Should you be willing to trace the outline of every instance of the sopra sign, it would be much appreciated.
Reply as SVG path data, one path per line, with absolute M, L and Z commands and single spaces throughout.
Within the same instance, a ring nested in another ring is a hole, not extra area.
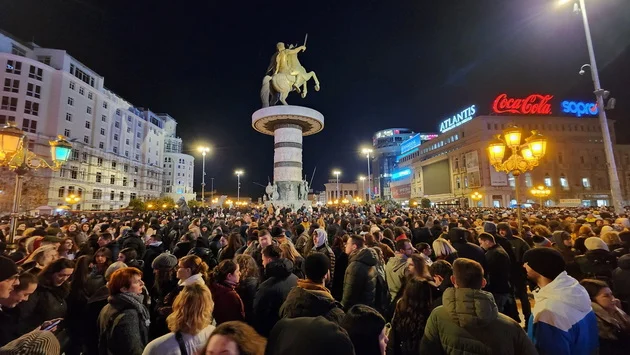
M 462 124 L 471 120 L 475 115 L 477 110 L 475 105 L 471 105 L 471 106 L 463 110 L 459 113 L 453 116 L 448 118 L 440 123 L 439 132 L 444 133 Z

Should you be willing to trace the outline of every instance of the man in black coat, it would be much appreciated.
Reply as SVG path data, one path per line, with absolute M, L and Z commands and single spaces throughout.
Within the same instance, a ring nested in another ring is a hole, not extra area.
M 145 226 L 143 222 L 137 221 L 132 225 L 132 229 L 122 240 L 122 248 L 134 248 L 136 251 L 139 259 L 144 257 L 145 252 L 146 248 L 141 236 L 145 231 Z
M 485 251 L 478 246 L 472 243 L 466 241 L 466 230 L 462 228 L 457 227 L 449 230 L 448 234 L 448 238 L 453 246 L 457 251 L 458 258 L 466 258 L 471 259 L 480 263 L 485 271 L 486 267 Z
M 355 235 L 351 235 L 346 244 L 345 252 L 349 257 L 349 262 L 344 277 L 342 304 L 346 310 L 357 304 L 363 304 L 371 307 L 375 306 L 376 296 L 377 270 L 376 271 L 377 257 L 376 252 L 371 248 L 365 247 L 365 239 L 361 236 Z
M 259 334 L 267 338 L 273 327 L 279 319 L 279 313 L 280 309 L 291 289 L 297 285 L 298 278 L 292 273 L 293 269 L 293 265 L 291 261 L 281 257 L 281 249 L 276 245 L 271 244 L 262 249 L 262 261 L 264 268 L 265 275 L 267 279 L 261 283 L 256 294 L 254 301 L 255 327 Z
M 497 244 L 494 237 L 490 233 L 481 232 L 478 237 L 479 244 L 485 251 L 486 264 L 487 266 L 485 270 L 486 274 L 487 283 L 484 290 L 493 294 L 498 311 L 505 314 L 509 304 L 515 302 L 511 293 L 510 278 L 510 259 L 504 248 Z
M 145 254 L 143 259 L 144 263 L 143 270 L 143 279 L 148 288 L 150 288 L 153 286 L 155 277 L 153 271 L 152 264 L 155 258 L 159 255 L 165 251 L 165 248 L 160 235 L 156 234 L 150 237 L 147 241 L 147 245 Z

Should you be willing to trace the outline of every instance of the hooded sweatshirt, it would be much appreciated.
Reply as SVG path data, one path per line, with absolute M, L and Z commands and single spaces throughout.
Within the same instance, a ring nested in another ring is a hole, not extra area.
M 387 283 L 388 288 L 390 296 L 390 300 L 394 300 L 398 294 L 401 288 L 404 277 L 405 279 L 406 264 L 407 266 L 406 259 L 401 253 L 396 253 L 396 255 L 389 259 L 385 267 L 385 271 Z
M 536 350 L 518 323 L 503 314 L 499 313 L 492 294 L 476 289 L 451 287 L 445 290 L 443 297 L 443 305 L 436 308 L 429 317 L 420 346 L 419 354 L 500 354 L 504 355 L 513 354 L 536 354 Z
M 376 252 L 370 248 L 363 248 L 352 253 L 349 257 L 349 263 L 345 273 L 344 280 L 342 303 L 346 310 L 356 304 L 364 304 L 373 307 L 375 303 L 376 292 L 377 272 L 376 268 L 377 260 Z
M 595 353 L 599 347 L 597 320 L 591 306 L 591 301 L 587 292 L 575 279 L 569 276 L 566 272 L 562 272 L 550 283 L 534 293 L 535 305 L 532 310 L 528 328 L 528 334 L 536 346 L 540 354 L 567 355 L 586 355 Z

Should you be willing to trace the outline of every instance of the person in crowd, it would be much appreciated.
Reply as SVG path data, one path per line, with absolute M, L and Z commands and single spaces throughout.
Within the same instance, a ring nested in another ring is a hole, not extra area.
M 335 273 L 335 268 L 336 256 L 332 249 L 328 245 L 328 235 L 326 231 L 322 228 L 318 228 L 313 231 L 312 236 L 313 246 L 310 250 L 309 253 L 319 252 L 325 254 L 329 258 L 330 262 L 330 274 L 331 276 L 326 285 L 331 288 L 334 281 Z
M 428 269 L 427 265 L 423 257 L 419 254 L 413 254 L 407 258 L 407 277 L 413 277 L 424 278 L 431 279 Z
M 290 291 L 280 309 L 280 318 L 314 317 L 321 316 L 336 323 L 340 323 L 345 314 L 341 308 L 341 304 L 336 301 L 330 292 L 325 286 L 325 282 L 329 275 L 329 267 L 330 261 L 326 255 L 322 253 L 312 253 L 305 259 L 305 269 L 306 279 L 301 279 L 297 280 L 297 286 Z
M 379 241 L 375 235 L 365 232 L 367 233 L 362 234 L 366 241 L 366 246 L 369 247 L 374 248 L 378 253 L 383 255 L 384 263 L 386 263 L 391 258 L 395 256 L 395 252 L 386 244 Z M 367 228 L 367 226 L 363 226 Z
M 603 242 L 605 242 L 608 247 L 609 251 L 611 251 L 617 258 L 625 254 L 625 249 L 623 248 L 623 244 L 619 236 L 619 233 L 615 231 L 611 231 L 600 235 Z
M 268 229 L 263 229 L 258 231 L 258 240 L 254 242 L 248 246 L 244 253 L 253 257 L 256 261 L 262 274 L 262 272 L 264 269 L 262 258 L 262 249 L 270 245 L 277 245 L 277 242 L 274 241 Z
M 458 227 L 448 230 L 447 238 L 451 245 L 457 252 L 457 257 L 467 258 L 474 260 L 478 262 L 483 266 L 485 265 L 485 254 L 483 250 L 477 245 L 467 241 L 466 236 L 466 230 Z M 452 261 L 447 260 L 448 262 L 452 264 Z M 433 247 L 433 248 L 435 252 L 435 247 Z
M 586 253 L 575 258 L 575 262 L 580 271 L 581 277 L 579 278 L 595 278 L 610 281 L 613 271 L 617 266 L 617 259 L 609 250 L 605 242 L 598 237 L 590 237 L 584 240 L 584 244 L 587 249 Z
M 155 258 L 156 258 L 166 250 L 165 246 L 162 240 L 162 236 L 158 234 L 152 234 L 147 240 L 145 253 L 143 259 L 143 275 L 145 284 L 151 286 L 154 284 L 154 275 L 153 271 L 152 264 Z M 133 248 L 127 248 L 133 250 Z
M 212 333 L 208 342 L 205 353 L 207 355 L 264 355 L 267 343 L 266 339 L 258 334 L 252 327 L 245 323 L 238 321 L 231 321 L 220 324 L 216 327 Z
M 19 272 L 17 266 L 14 261 L 4 256 L 0 256 L 0 300 L 8 298 L 10 294 L 14 289 L 15 286 L 19 285 Z
M 514 302 L 511 292 L 510 281 L 510 272 L 511 266 L 510 259 L 506 251 L 500 245 L 496 244 L 494 236 L 488 233 L 483 232 L 478 235 L 479 244 L 486 252 L 486 274 L 488 282 L 483 290 L 492 293 L 499 312 L 507 314 L 506 309 L 509 302 Z
M 613 271 L 612 276 L 612 285 L 615 291 L 615 295 L 620 299 L 623 309 L 626 313 L 630 313 L 630 254 L 626 254 L 618 259 L 618 267 Z
M 241 275 L 239 264 L 232 260 L 223 260 L 212 272 L 210 279 L 210 288 L 215 305 L 213 316 L 217 324 L 236 320 L 241 321 L 245 319 L 245 314 L 244 305 L 239 295 L 235 289 L 239 283 Z
M 587 252 L 587 248 L 585 244 L 586 239 L 592 237 L 596 237 L 596 235 L 593 231 L 589 225 L 585 225 L 575 224 L 578 229 L 577 234 L 574 234 L 574 247 L 578 250 L 579 254 L 583 254 Z
M 452 263 L 458 256 L 457 248 L 456 250 L 449 241 L 443 238 L 439 238 L 434 240 L 432 244 L 433 249 L 437 260 L 445 260 Z
M 64 323 L 70 338 L 70 346 L 64 350 L 69 354 L 80 354 L 83 347 L 83 340 L 86 336 L 83 322 L 89 297 L 105 284 L 104 277 L 102 284 L 90 283 L 91 263 L 91 257 L 86 255 L 81 255 L 75 262 L 75 269 L 70 284 L 70 290 L 67 298 L 68 310 L 68 315 Z
M 269 337 L 265 354 L 270 355 L 289 355 L 296 354 L 305 355 L 336 354 L 351 355 L 355 354 L 354 346 L 346 330 L 340 327 L 337 323 L 329 321 L 323 317 L 301 317 L 292 319 L 287 318 L 280 320 L 273 329 Z
M 242 242 L 240 234 L 236 233 L 231 233 L 228 238 L 226 246 L 222 247 L 219 251 L 218 256 L 218 262 L 225 260 L 233 259 L 237 252 L 242 246 Z
M 279 318 L 279 312 L 280 308 L 286 299 L 290 290 L 297 285 L 298 278 L 292 273 L 293 266 L 291 262 L 285 258 L 281 258 L 281 249 L 276 245 L 269 245 L 262 250 L 262 260 L 265 272 L 266 280 L 261 283 L 257 292 L 254 302 L 255 328 L 262 336 L 267 336 Z
M 433 255 L 433 251 L 430 244 L 423 242 L 416 244 L 416 246 L 417 252 L 421 255 L 428 267 L 429 266 L 434 262 L 431 258 L 432 253 Z
M 104 276 L 104 274 L 107 269 L 112 263 L 112 257 L 111 250 L 106 247 L 100 247 L 95 253 L 92 258 L 91 271 L 88 276 L 85 286 L 87 291 L 88 296 L 94 293 L 95 291 L 106 283 Z
M 98 318 L 99 332 L 99 341 L 98 345 L 99 353 L 141 355 L 149 340 L 149 332 L 150 318 L 149 311 L 143 303 L 142 296 L 144 284 L 142 280 L 142 272 L 135 268 L 125 267 L 113 272 L 107 285 L 110 292 L 108 303 L 102 310 Z
M 125 249 L 120 250 L 116 260 L 126 264 L 130 267 L 135 267 L 140 270 L 144 270 L 144 260 L 138 260 L 136 250 L 133 248 L 125 248 Z M 152 286 L 151 282 L 148 286 Z M 153 273 L 153 270 L 150 271 Z
M 621 308 L 621 303 L 619 299 L 615 298 L 609 286 L 604 281 L 593 279 L 584 279 L 580 283 L 586 290 L 591 300 L 591 305 L 596 316 L 599 333 L 599 353 L 613 355 L 620 354 L 626 354 L 630 345 L 630 317 Z
M 296 233 L 297 237 L 294 242 L 296 250 L 301 254 L 299 255 L 307 255 L 307 253 L 305 253 L 305 247 L 309 239 L 311 239 L 308 234 L 308 232 L 302 224 L 300 224 L 296 226 Z
M 136 251 L 139 259 L 143 259 L 146 248 L 145 244 L 142 239 L 142 235 L 144 234 L 145 230 L 145 226 L 144 222 L 140 221 L 133 222 L 132 229 L 126 235 L 120 239 L 121 243 L 121 248 L 134 248 Z
M 117 256 L 119 252 L 120 248 L 118 242 L 111 233 L 107 232 L 99 234 L 97 242 L 99 248 L 107 248 L 110 252 L 112 258 Z
M 403 282 L 406 277 L 407 263 L 408 258 L 413 254 L 413 248 L 409 239 L 402 239 L 396 242 L 396 251 L 395 256 L 389 259 L 385 267 L 385 269 L 387 284 L 390 296 L 390 301 L 396 300 L 401 290 Z
M 25 334 L 0 348 L 0 355 L 28 354 L 29 355 L 56 355 L 61 353 L 61 346 L 59 341 L 55 335 L 52 332 L 38 329 Z
M 21 334 L 28 332 L 40 325 L 45 321 L 58 318 L 65 319 L 67 316 L 67 299 L 70 289 L 70 284 L 68 281 L 74 272 L 75 262 L 67 259 L 58 259 L 51 263 L 42 270 L 38 276 L 38 287 L 28 300 L 18 305 L 20 314 L 18 325 Z
M 281 258 L 287 259 L 293 263 L 293 273 L 300 279 L 305 279 L 304 268 L 304 258 L 299 254 L 295 248 L 292 243 L 280 243 L 279 246 L 281 250 Z
M 531 308 L 527 292 L 526 277 L 523 265 L 523 256 L 526 251 L 530 249 L 529 244 L 519 236 L 513 234 L 512 229 L 508 223 L 499 223 L 497 226 L 497 235 L 494 235 L 496 244 L 501 245 L 509 257 L 510 266 L 509 273 L 509 280 L 515 296 L 521 301 L 521 306 L 526 325 L 529 320 L 531 313 Z M 504 313 L 516 320 L 520 321 L 515 301 L 507 305 Z M 550 234 L 550 230 L 547 229 L 538 231 L 544 240 L 546 246 L 551 247 L 551 245 L 547 238 Z M 535 245 L 537 239 L 533 237 Z
M 173 255 L 175 255 L 178 259 L 183 257 L 187 255 L 194 246 L 195 242 L 192 232 L 187 232 L 181 236 L 179 240 L 174 247 L 172 251 Z
M 143 352 L 143 355 L 157 355 L 179 353 L 183 355 L 188 354 L 196 354 L 200 353 L 204 350 L 212 332 L 215 328 L 212 324 L 212 316 L 214 309 L 214 305 L 210 291 L 205 285 L 193 284 L 185 287 L 176 298 L 173 304 L 173 312 L 167 318 L 168 327 L 171 332 L 163 336 L 157 338 L 148 343 Z
M 485 286 L 484 271 L 480 263 L 466 258 L 458 258 L 453 264 L 453 274 L 450 279 L 454 286 L 445 290 L 443 296 L 443 304 L 432 311 L 428 319 L 420 345 L 419 354 L 465 353 L 470 354 L 537 354 L 536 349 L 519 324 L 512 319 L 498 312 L 493 296 L 488 292 L 481 290 Z
M 417 354 L 426 323 L 432 310 L 433 294 L 434 287 L 425 280 L 421 278 L 414 278 L 408 279 L 401 298 L 397 302 L 395 306 L 395 311 L 391 323 L 391 330 L 389 334 L 388 349 L 387 353 L 393 355 L 406 355 Z
M 535 283 L 540 289 L 534 293 L 535 304 L 532 310 L 531 320 L 528 324 L 528 334 L 541 354 L 585 354 L 593 354 L 598 348 L 598 334 L 596 317 L 592 309 L 589 296 L 585 289 L 577 281 L 566 273 L 564 259 L 558 251 L 552 248 L 535 248 L 525 252 L 524 261 L 528 279 Z
M 358 235 L 351 235 L 346 243 L 345 252 L 349 257 L 349 263 L 344 276 L 343 295 L 341 303 L 345 309 L 349 309 L 356 304 L 362 304 L 370 306 L 374 306 L 375 302 L 377 273 L 376 269 L 377 259 L 376 253 L 370 248 L 365 247 L 364 242 L 364 238 Z
M 444 260 L 438 260 L 429 267 L 429 271 L 434 283 L 436 287 L 433 292 L 433 298 L 431 308 L 432 310 L 438 306 L 442 305 L 442 295 L 448 288 L 453 287 L 453 283 L 451 281 L 451 277 L 453 273 L 452 265 Z
M 260 272 L 255 261 L 250 255 L 241 254 L 236 256 L 235 261 L 239 266 L 240 274 L 240 280 L 235 290 L 238 294 L 243 302 L 245 314 L 245 319 L 248 324 L 253 325 L 254 323 L 254 315 L 253 306 L 255 297 L 260 281 Z
M 355 354 L 376 355 L 385 355 L 386 353 L 388 338 L 386 334 L 385 320 L 377 311 L 370 307 L 362 304 L 355 304 L 347 312 L 340 325 L 347 331 L 355 350 Z
M 47 245 L 37 248 L 22 264 L 22 268 L 28 272 L 38 275 L 44 268 L 53 262 L 59 259 L 59 255 L 56 245 Z
M 18 270 L 15 266 L 0 260 L 0 280 L 13 272 L 17 273 L 0 282 L 0 347 L 15 339 L 21 335 L 17 326 L 20 317 L 19 310 L 15 307 L 20 303 L 28 300 L 30 295 L 34 293 L 38 285 L 38 280 L 37 276 L 27 272 L 23 272 L 16 278 Z M 7 293 L 11 286 L 13 289 Z M 1 297 L 6 293 L 7 297 Z M 0 259 L 7 259 L 1 256 Z
M 76 257 L 76 253 L 78 249 L 72 237 L 65 237 L 62 242 L 58 249 L 59 257 L 61 258 L 65 258 L 70 260 L 74 260 Z

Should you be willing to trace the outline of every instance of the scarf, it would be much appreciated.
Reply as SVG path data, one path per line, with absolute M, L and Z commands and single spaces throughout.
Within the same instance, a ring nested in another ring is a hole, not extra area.
M 142 303 L 143 295 L 137 295 L 132 293 L 126 292 L 127 293 L 122 293 L 109 297 L 108 302 L 118 304 L 126 308 L 135 309 L 140 315 L 142 321 L 144 321 L 147 327 L 150 325 L 150 316 L 147 307 Z

